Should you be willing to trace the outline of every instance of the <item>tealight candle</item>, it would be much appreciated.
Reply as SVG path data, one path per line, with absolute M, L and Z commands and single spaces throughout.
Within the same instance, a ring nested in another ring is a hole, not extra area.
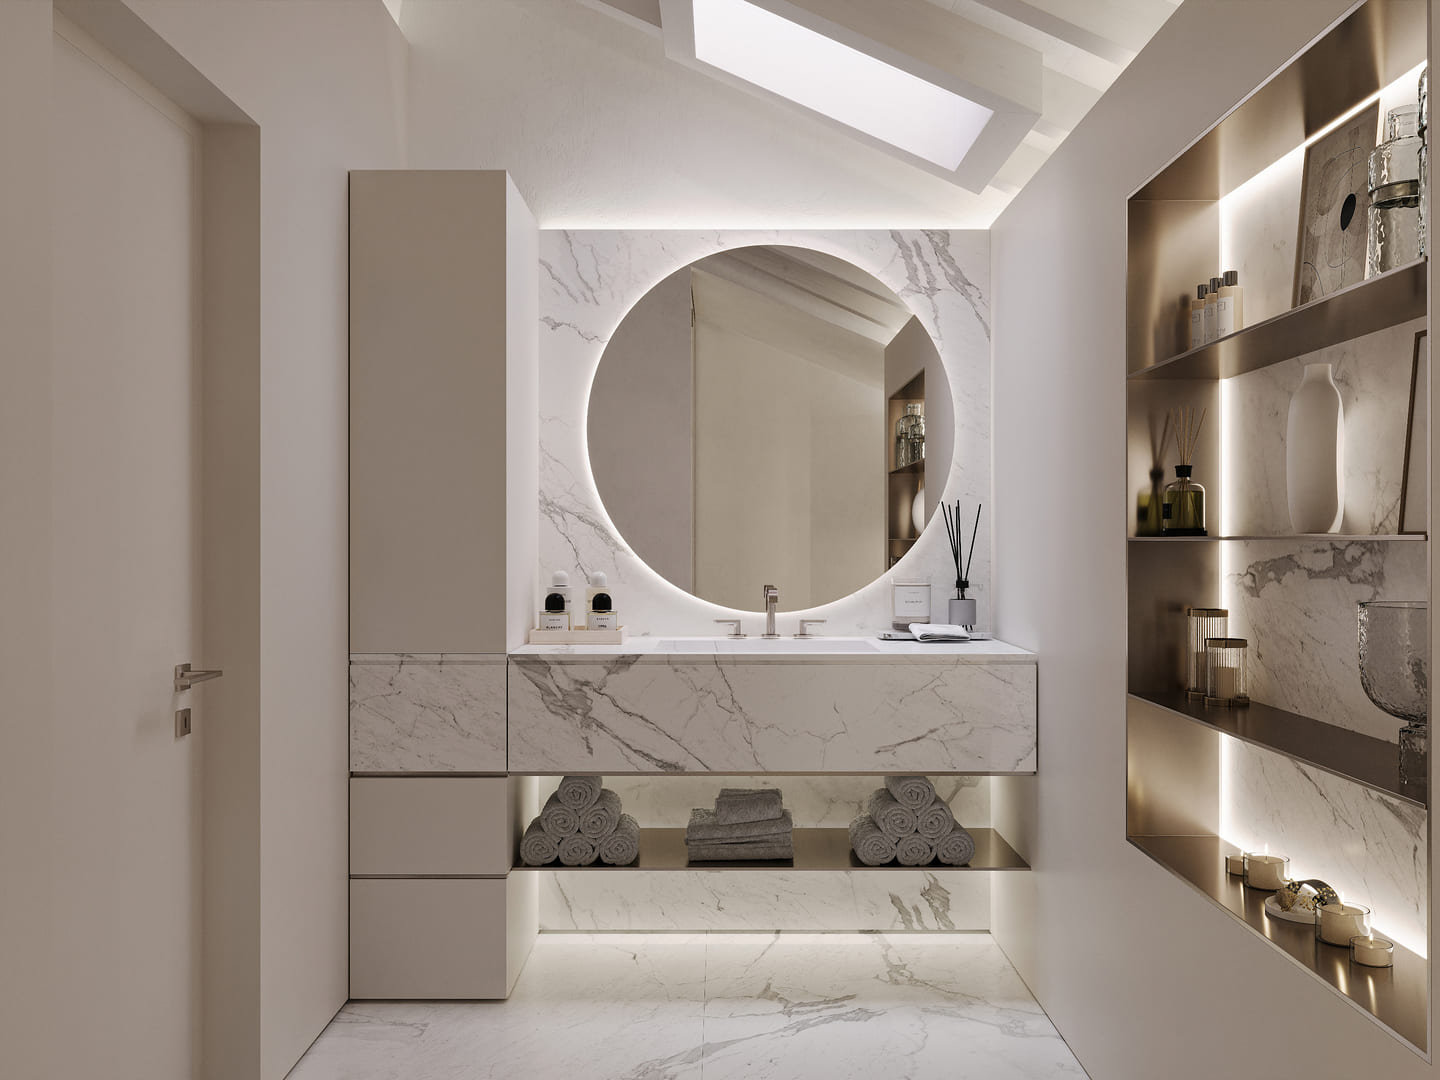
M 1369 967 L 1393 967 L 1394 944 L 1386 939 L 1376 937 L 1372 936 L 1355 936 L 1350 939 L 1351 962 Z
M 1244 870 L 1244 855 L 1237 853 L 1228 856 L 1226 862 L 1228 874 L 1232 876 L 1243 876 Z
M 1244 884 L 1249 888 L 1273 891 L 1278 890 L 1288 883 L 1288 857 L 1281 855 L 1273 855 L 1253 852 L 1243 855 Z
M 1338 904 L 1327 904 L 1319 906 L 1315 930 L 1317 940 L 1334 945 L 1349 946 L 1353 937 L 1370 937 L 1369 917 L 1370 909 L 1363 905 L 1342 903 Z

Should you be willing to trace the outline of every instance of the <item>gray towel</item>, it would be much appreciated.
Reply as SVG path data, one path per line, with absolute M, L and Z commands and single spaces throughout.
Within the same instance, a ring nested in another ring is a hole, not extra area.
M 639 856 L 640 844 L 640 831 L 637 820 L 629 814 L 622 814 L 614 831 L 599 842 L 598 854 L 601 861 L 608 865 L 627 866 L 635 863 Z
M 687 842 L 698 841 L 720 843 L 744 842 L 789 837 L 793 830 L 793 819 L 790 810 L 784 810 L 777 819 L 730 824 L 722 824 L 717 819 L 717 812 L 702 808 L 692 809 L 686 833 Z
M 971 834 L 957 825 L 953 831 L 938 840 L 935 845 L 936 855 L 941 863 L 951 866 L 962 866 L 968 864 L 975 854 L 975 843 Z
M 885 787 L 894 798 L 905 808 L 914 811 L 918 811 L 929 805 L 936 797 L 934 786 L 928 778 L 923 776 L 885 776 L 884 781 Z
M 588 838 L 578 835 L 566 837 L 559 845 L 559 859 L 563 865 L 572 867 L 581 866 L 588 866 L 594 863 L 598 856 L 598 849 L 596 844 Z
M 934 843 L 952 831 L 956 825 L 953 813 L 945 802 L 937 799 L 917 813 L 917 834 Z
M 780 817 L 783 809 L 783 796 L 781 791 L 775 788 L 747 789 L 726 788 L 721 790 L 715 802 L 716 822 L 724 825 L 773 820 Z
M 849 827 L 850 844 L 853 851 L 862 864 L 869 866 L 881 866 L 893 861 L 896 857 L 896 843 L 882 832 L 868 813 L 856 818 Z
M 935 856 L 935 846 L 917 833 L 903 838 L 896 843 L 897 858 L 902 866 L 921 866 L 932 862 Z
M 918 824 L 916 814 L 903 806 L 884 788 L 876 790 L 870 797 L 867 808 L 870 815 L 885 834 L 892 839 L 897 841 L 914 833 Z
M 609 789 L 604 789 L 592 805 L 580 813 L 579 830 L 582 835 L 597 842 L 612 833 L 618 824 L 622 812 L 621 801 L 617 793 Z
M 558 842 L 579 832 L 580 820 L 578 813 L 561 802 L 556 794 L 552 794 L 547 800 L 539 816 L 542 827 L 547 835 Z
M 555 793 L 562 805 L 576 811 L 582 811 L 591 806 L 599 796 L 603 787 L 603 778 L 598 776 L 564 776 Z
M 558 842 L 544 831 L 541 821 L 538 817 L 530 823 L 522 837 L 520 844 L 520 853 L 523 864 L 533 866 L 541 866 L 554 862 L 558 855 Z
M 765 861 L 774 860 L 794 860 L 793 843 L 787 839 L 736 843 L 715 844 L 709 843 L 687 844 L 689 862 Z

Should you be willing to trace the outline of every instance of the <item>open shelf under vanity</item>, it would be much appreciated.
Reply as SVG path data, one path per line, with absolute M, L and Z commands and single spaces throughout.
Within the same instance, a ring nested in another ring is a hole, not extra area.
M 895 863 L 872 867 L 861 863 L 851 852 L 848 830 L 840 828 L 796 828 L 793 834 L 794 860 L 723 862 L 688 862 L 684 828 L 641 828 L 640 857 L 635 863 L 623 866 L 609 866 L 598 862 L 588 867 L 569 867 L 556 863 L 535 867 L 516 862 L 515 870 L 582 872 L 601 871 L 860 871 L 881 873 L 893 871 L 960 872 L 1029 870 L 1029 864 L 992 828 L 967 828 L 975 842 L 975 854 L 965 866 L 950 866 L 937 863 L 908 868 Z

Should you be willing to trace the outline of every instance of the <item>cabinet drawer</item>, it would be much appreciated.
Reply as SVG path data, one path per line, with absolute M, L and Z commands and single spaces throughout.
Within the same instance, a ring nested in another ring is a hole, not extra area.
M 503 778 L 450 777 L 418 778 L 357 777 L 350 780 L 350 874 L 357 875 L 502 875 L 509 872 L 516 848 L 518 782 Z
M 353 879 L 350 884 L 350 997 L 357 999 L 494 999 L 507 997 L 534 941 L 536 913 L 535 875 L 516 875 L 511 879 Z

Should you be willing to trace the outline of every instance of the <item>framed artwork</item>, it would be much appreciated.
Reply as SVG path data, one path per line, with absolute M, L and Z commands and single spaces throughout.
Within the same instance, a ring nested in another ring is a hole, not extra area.
M 1404 534 L 1423 534 L 1427 529 L 1429 480 L 1426 432 L 1428 428 L 1428 350 L 1423 347 L 1428 332 L 1422 329 L 1414 336 L 1408 412 L 1406 428 L 1399 516 L 1399 533 Z
M 1304 164 L 1293 306 L 1299 306 L 1364 280 L 1369 206 L 1368 159 L 1376 144 L 1379 119 L 1378 101 L 1306 149 Z

